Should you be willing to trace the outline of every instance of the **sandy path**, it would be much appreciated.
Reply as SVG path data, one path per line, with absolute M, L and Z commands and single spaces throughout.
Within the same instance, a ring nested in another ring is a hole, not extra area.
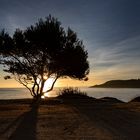
M 140 140 L 140 135 L 139 131 L 140 129 L 140 103 L 133 103 L 125 104 L 112 99 L 113 100 L 104 100 L 84 99 L 77 100 L 71 99 L 72 100 L 62 102 L 62 100 L 53 99 L 49 99 L 47 102 L 43 103 L 39 106 L 30 107 L 28 103 L 23 103 L 25 102 L 12 104 L 10 103 L 4 105 L 0 104 L 0 140 L 29 140 L 27 139 L 34 140 Z

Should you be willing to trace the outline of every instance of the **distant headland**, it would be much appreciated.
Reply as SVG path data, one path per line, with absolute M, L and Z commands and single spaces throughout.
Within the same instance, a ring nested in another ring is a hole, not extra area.
M 90 86 L 90 88 L 140 88 L 140 79 L 130 79 L 128 80 L 114 80 L 108 81 L 102 84 L 98 85 Z

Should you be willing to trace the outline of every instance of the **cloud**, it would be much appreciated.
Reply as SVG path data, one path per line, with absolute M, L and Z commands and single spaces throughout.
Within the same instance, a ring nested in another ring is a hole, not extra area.
M 128 38 L 127 39 L 114 44 L 113 46 L 104 47 L 96 49 L 93 52 L 93 54 L 90 59 L 91 59 L 92 65 L 92 70 L 91 77 L 96 81 L 100 81 L 98 80 L 104 81 L 114 79 L 122 79 L 137 78 L 140 76 L 139 71 L 140 73 L 140 46 L 139 39 L 140 41 L 140 36 L 134 36 L 136 37 Z
M 119 76 L 123 78 L 137 76 L 140 70 L 140 26 L 140 1 L 124 0 L 116 0 L 118 1 L 107 0 L 106 2 L 103 0 L 93 0 L 95 1 L 87 0 L 76 0 L 78 1 L 70 0 L 21 0 L 1 0 L 0 11 L 0 29 L 5 28 L 12 34 L 17 27 L 24 29 L 34 23 L 40 18 L 45 18 L 49 13 L 56 17 L 62 22 L 62 26 L 66 27 L 70 26 L 73 30 L 77 32 L 79 38 L 83 40 L 85 46 L 89 53 L 89 57 L 91 72 L 91 79 L 96 77 L 96 79 L 119 78 Z

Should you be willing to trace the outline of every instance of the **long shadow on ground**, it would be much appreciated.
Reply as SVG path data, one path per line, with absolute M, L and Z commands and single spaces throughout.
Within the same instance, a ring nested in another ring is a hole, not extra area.
M 26 140 L 24 139 L 29 140 L 36 140 L 36 131 L 37 119 L 38 111 L 39 103 L 33 103 L 32 107 L 31 105 L 31 109 L 30 111 L 25 113 L 22 117 L 23 118 L 21 122 L 18 126 L 13 134 L 11 135 L 10 140 Z
M 67 100 L 67 103 L 75 108 L 79 113 L 84 115 L 85 116 L 95 125 L 100 128 L 103 128 L 112 134 L 113 134 L 114 138 L 121 139 L 125 139 L 130 140 L 134 139 L 136 140 L 140 140 L 140 132 L 139 134 L 140 126 L 140 112 L 134 112 L 128 109 L 117 108 L 116 106 L 126 104 L 114 98 L 95 99 L 94 98 L 86 97 L 88 98 L 83 98 L 77 99 Z

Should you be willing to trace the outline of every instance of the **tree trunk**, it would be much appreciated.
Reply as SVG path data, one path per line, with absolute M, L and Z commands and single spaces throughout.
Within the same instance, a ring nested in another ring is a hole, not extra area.
M 31 105 L 33 106 L 41 104 L 40 103 L 41 99 L 41 95 L 39 94 L 33 97 L 33 101 Z
M 32 98 L 35 100 L 40 100 L 41 98 L 41 94 L 39 94 L 35 96 Z
M 35 91 L 35 83 L 32 88 L 33 97 L 35 97 L 36 96 Z
M 45 82 L 45 80 L 42 80 L 40 91 L 40 95 L 43 95 L 43 90 Z

